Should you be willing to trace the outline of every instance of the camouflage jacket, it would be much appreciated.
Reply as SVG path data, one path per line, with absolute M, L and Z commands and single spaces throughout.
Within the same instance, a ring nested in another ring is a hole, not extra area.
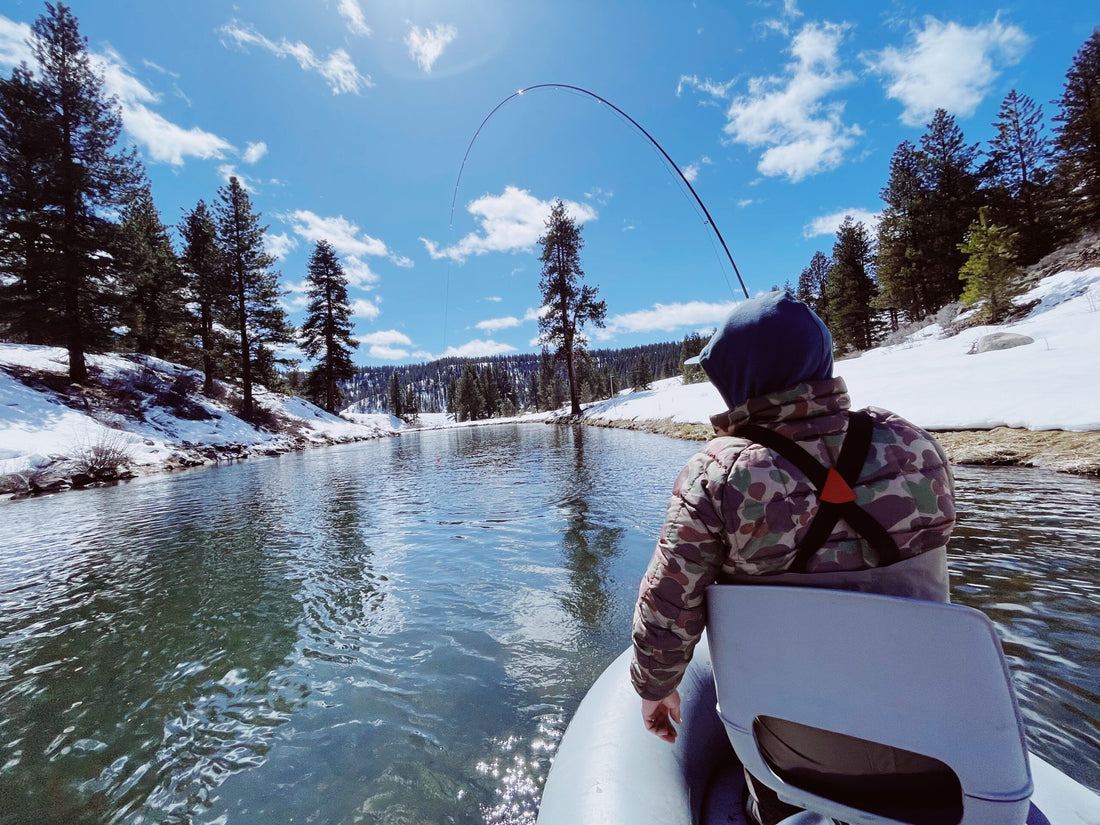
M 787 571 L 795 558 L 796 550 L 819 506 L 814 488 L 804 474 L 766 448 L 733 436 L 718 436 L 688 461 L 676 480 L 656 549 L 642 582 L 633 620 L 634 656 L 630 672 L 635 689 L 644 699 L 662 699 L 678 685 L 705 624 L 705 588 L 721 576 L 766 576 Z M 857 503 L 885 527 L 898 545 L 901 561 L 946 545 L 955 521 L 953 478 L 945 454 L 932 436 L 886 410 L 869 408 L 874 424 L 871 448 L 859 480 L 853 487 Z M 729 413 L 731 425 L 753 422 L 793 439 L 827 467 L 834 467 L 846 432 L 850 402 L 843 379 L 836 378 L 799 385 L 781 392 L 748 400 Z M 805 568 L 807 574 L 876 568 L 878 554 L 841 519 Z

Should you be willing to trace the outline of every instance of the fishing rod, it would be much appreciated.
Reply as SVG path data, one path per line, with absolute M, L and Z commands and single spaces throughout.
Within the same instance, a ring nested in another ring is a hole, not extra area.
M 724 238 L 706 206 L 688 179 L 666 151 L 650 133 L 628 114 L 601 96 L 584 88 L 575 85 L 556 83 L 535 84 L 519 90 L 500 101 L 485 117 L 471 139 L 462 161 L 454 189 L 451 206 L 450 221 L 452 229 L 454 212 L 459 187 L 464 169 L 474 144 L 482 130 L 491 118 L 503 107 L 512 100 L 534 90 L 545 89 L 563 89 L 583 94 L 610 108 L 627 121 L 657 149 L 686 186 L 706 217 L 706 223 L 710 226 L 721 245 L 736 275 L 746 299 L 750 296 L 738 268 Z

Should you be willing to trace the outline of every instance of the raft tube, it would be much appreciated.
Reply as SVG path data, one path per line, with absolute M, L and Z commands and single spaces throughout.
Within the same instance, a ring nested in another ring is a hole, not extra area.
M 747 825 L 742 806 L 743 772 L 716 711 L 717 701 L 706 638 L 698 645 L 680 688 L 682 721 L 676 743 L 671 746 L 646 730 L 641 720 L 640 702 L 629 680 L 631 649 L 627 649 L 604 671 L 583 700 L 563 736 L 545 784 L 537 822 L 546 825 Z M 1034 788 L 1027 825 L 1100 825 L 1100 796 L 1031 753 L 1030 762 Z

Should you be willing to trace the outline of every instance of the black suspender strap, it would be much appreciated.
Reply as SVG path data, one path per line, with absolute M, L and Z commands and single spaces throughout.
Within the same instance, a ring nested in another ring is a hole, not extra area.
M 772 430 L 753 424 L 743 424 L 736 427 L 734 434 L 772 450 L 792 464 L 808 478 L 818 492 L 819 508 L 800 545 L 791 572 L 803 572 L 808 562 L 829 537 L 838 520 L 842 518 L 880 554 L 880 566 L 886 566 L 899 560 L 899 551 L 896 543 L 884 527 L 855 502 L 855 495 L 852 489 L 857 483 L 870 448 L 873 431 L 873 420 L 865 411 L 849 413 L 849 425 L 835 468 L 827 468 L 796 442 Z

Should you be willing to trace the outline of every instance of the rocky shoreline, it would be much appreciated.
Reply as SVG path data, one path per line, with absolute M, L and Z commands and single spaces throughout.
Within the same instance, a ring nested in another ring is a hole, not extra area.
M 1037 431 L 998 427 L 990 430 L 942 431 L 934 433 L 953 464 L 961 465 L 1025 467 L 1100 478 L 1100 432 Z M 712 436 L 711 427 L 701 424 L 688 424 L 666 420 L 646 420 L 584 421 L 591 426 L 612 427 L 654 433 L 687 440 L 706 441 Z

